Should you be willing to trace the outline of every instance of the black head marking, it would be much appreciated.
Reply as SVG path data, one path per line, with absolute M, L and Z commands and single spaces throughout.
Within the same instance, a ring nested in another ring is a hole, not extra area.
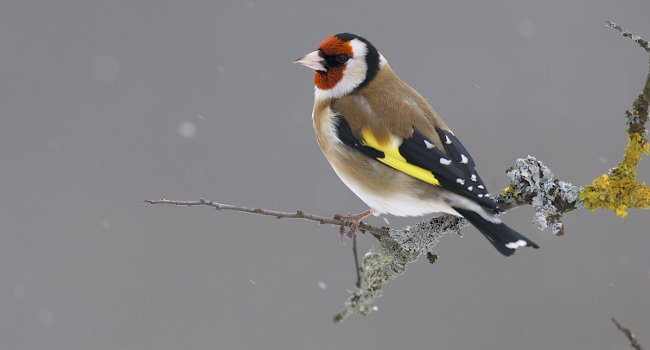
M 363 87 L 367 85 L 377 74 L 379 70 L 379 54 L 377 50 L 369 41 L 362 37 L 351 33 L 340 33 L 334 36 L 344 42 L 347 42 L 354 39 L 357 39 L 365 43 L 367 47 L 367 52 L 365 58 L 367 69 L 366 77 L 364 80 L 355 90 Z
M 325 68 L 334 67 L 338 67 L 343 66 L 350 58 L 346 53 L 334 55 L 325 55 L 322 50 L 321 51 L 320 55 L 324 58 L 324 60 L 323 64 Z

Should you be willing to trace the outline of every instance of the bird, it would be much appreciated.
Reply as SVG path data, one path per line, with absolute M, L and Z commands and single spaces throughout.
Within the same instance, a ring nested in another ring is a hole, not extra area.
M 353 223 L 350 238 L 361 220 L 369 215 L 419 216 L 436 213 L 463 217 L 479 230 L 502 255 L 510 256 L 520 247 L 540 248 L 536 244 L 502 222 L 497 215 L 503 211 L 491 196 L 475 169 L 475 163 L 465 147 L 424 98 L 395 74 L 385 58 L 366 38 L 350 33 L 340 33 L 325 37 L 316 50 L 301 57 L 293 62 L 314 70 L 314 103 L 312 118 L 317 141 L 323 153 L 335 172 L 349 189 L 371 208 L 367 211 L 341 218 Z

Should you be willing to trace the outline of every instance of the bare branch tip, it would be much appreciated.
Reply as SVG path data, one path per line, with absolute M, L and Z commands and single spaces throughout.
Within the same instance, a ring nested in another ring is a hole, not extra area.
M 614 22 L 610 21 L 606 21 L 606 25 L 611 28 L 615 29 L 621 33 L 623 37 L 626 37 L 631 39 L 644 49 L 646 52 L 650 53 L 650 46 L 649 42 L 645 40 L 640 36 L 630 32 Z
M 623 333 L 628 339 L 630 341 L 630 345 L 633 349 L 638 350 L 643 350 L 643 349 L 640 344 L 636 338 L 629 329 L 623 326 L 613 317 L 611 319 L 614 324 L 616 325 L 617 329 Z

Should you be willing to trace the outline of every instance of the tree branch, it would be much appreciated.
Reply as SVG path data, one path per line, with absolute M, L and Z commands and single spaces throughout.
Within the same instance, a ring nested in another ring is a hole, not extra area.
M 628 131 L 627 129 L 628 142 L 622 161 L 614 168 L 594 179 L 592 184 L 585 186 L 580 196 L 586 207 L 592 211 L 599 208 L 611 210 L 619 217 L 625 217 L 627 213 L 626 209 L 650 209 L 650 189 L 645 182 L 640 183 L 637 177 L 637 168 L 643 154 L 650 154 L 650 146 L 647 139 L 647 131 L 645 125 L 648 119 L 648 107 L 650 103 L 650 55 L 649 58 L 648 70 L 642 92 L 632 104 L 632 110 L 626 110 Z M 621 32 L 624 37 L 629 37 L 649 53 L 648 42 L 624 29 L 613 22 L 608 21 L 607 25 Z
M 215 208 L 217 211 L 228 210 L 243 212 L 275 217 L 276 219 L 287 218 L 292 218 L 303 219 L 317 222 L 321 224 L 329 224 L 341 227 L 351 227 L 353 223 L 346 221 L 324 217 L 313 214 L 306 213 L 301 210 L 294 212 L 284 212 L 259 208 L 252 208 L 235 205 L 219 203 L 201 198 L 197 201 L 182 201 L 162 199 L 158 200 L 144 200 L 144 202 L 152 204 L 163 204 L 179 206 L 207 206 Z M 368 232 L 374 235 L 388 237 L 388 228 L 380 228 L 361 223 L 358 228 L 362 232 Z
M 606 21 L 607 26 L 617 30 L 625 37 L 629 38 L 638 44 L 643 48 L 649 53 L 650 53 L 650 46 L 648 42 L 648 41 L 643 40 L 640 36 L 634 34 L 626 30 L 617 24 L 611 21 Z
M 631 347 L 635 349 L 636 350 L 643 350 L 643 349 L 640 344 L 632 333 L 629 329 L 623 326 L 613 317 L 611 319 L 612 321 L 621 332 L 627 337 L 631 344 Z
M 357 248 L 357 235 L 352 236 L 353 244 L 352 250 L 353 252 L 355 270 L 356 278 L 355 286 L 358 288 L 362 287 L 361 286 L 362 280 L 361 270 L 359 266 L 359 262 Z

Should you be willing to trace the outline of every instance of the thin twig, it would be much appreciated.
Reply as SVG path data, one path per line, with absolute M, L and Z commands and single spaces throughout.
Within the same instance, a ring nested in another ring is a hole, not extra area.
M 623 334 L 627 337 L 631 344 L 632 348 L 636 349 L 637 350 L 643 350 L 643 349 L 640 344 L 632 333 L 629 329 L 623 326 L 613 317 L 611 319 L 612 321 Z
M 357 288 L 361 288 L 361 283 L 362 279 L 358 256 L 357 245 L 357 237 L 355 234 L 352 239 L 353 239 L 353 245 L 352 249 L 354 258 L 356 277 L 356 280 L 355 285 Z
M 648 52 L 650 52 L 650 44 L 645 40 L 641 37 L 630 32 L 626 30 L 619 25 L 611 21 L 606 21 L 606 25 L 611 28 L 618 30 L 623 36 L 629 38 L 635 42 L 643 48 Z
M 152 204 L 163 204 L 181 206 L 207 206 L 215 208 L 217 210 L 229 210 L 276 217 L 277 219 L 284 218 L 298 218 L 317 222 L 321 224 L 330 224 L 336 226 L 351 227 L 354 223 L 335 219 L 323 217 L 298 210 L 295 212 L 284 212 L 259 208 L 252 208 L 234 205 L 219 203 L 202 198 L 197 201 L 176 201 L 163 199 L 157 200 L 144 200 L 144 202 Z M 389 237 L 388 230 L 361 223 L 358 228 L 361 232 L 365 231 L 380 236 Z
M 639 133 L 644 140 L 647 141 L 646 136 L 647 132 L 645 126 L 648 119 L 648 112 L 650 101 L 650 63 L 644 86 L 642 92 L 634 102 L 632 110 L 626 110 L 626 115 L 628 119 L 628 133 Z M 650 53 L 650 44 L 640 36 L 630 32 L 613 22 L 607 21 L 607 26 L 616 29 L 625 37 L 629 38 L 635 42 L 649 53 Z

